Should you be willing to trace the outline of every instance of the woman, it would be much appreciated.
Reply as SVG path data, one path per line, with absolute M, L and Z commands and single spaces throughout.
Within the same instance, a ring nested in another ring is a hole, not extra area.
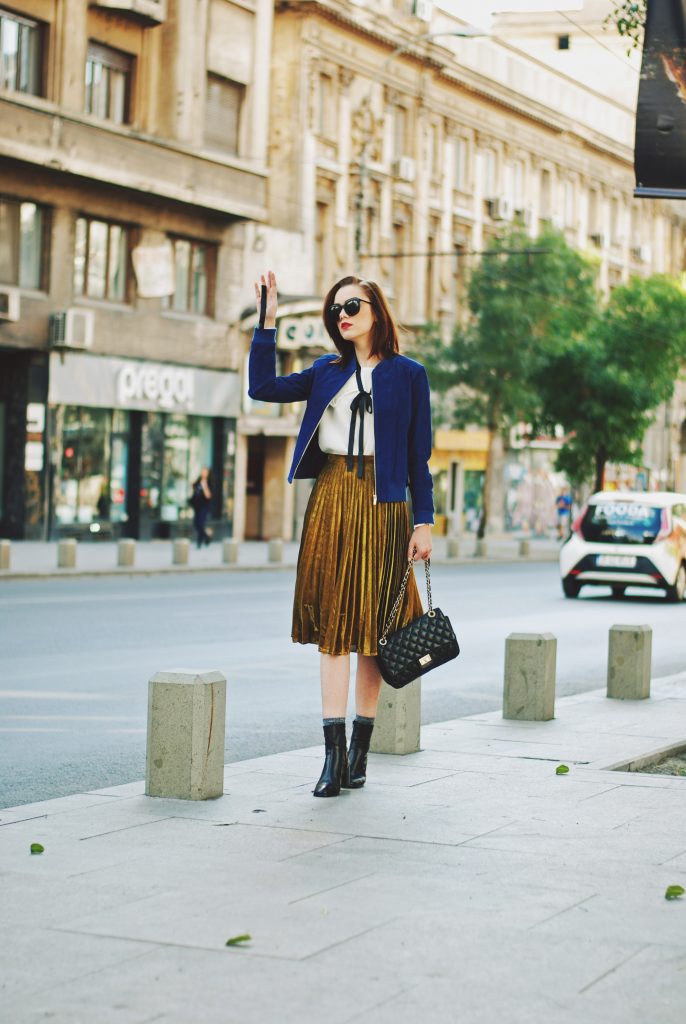
M 193 510 L 193 525 L 196 532 L 196 543 L 199 550 L 203 544 L 209 546 L 210 536 L 206 526 L 210 513 L 212 496 L 210 478 L 210 470 L 206 467 L 202 467 L 200 475 L 194 482 L 191 503 Z
M 292 628 L 293 642 L 317 644 L 319 650 L 325 751 L 324 768 L 314 790 L 315 797 L 336 797 L 342 788 L 360 788 L 366 782 L 366 764 L 382 679 L 376 662 L 377 642 L 397 597 L 408 560 L 430 557 L 433 516 L 432 479 L 427 465 L 431 452 L 430 392 L 426 373 L 420 363 L 399 354 L 397 330 L 383 292 L 375 283 L 350 276 L 335 284 L 324 299 L 323 322 L 339 354 L 322 355 L 305 371 L 277 378 L 275 368 L 277 293 L 275 274 L 260 278 L 267 297 L 264 327 L 255 329 L 249 359 L 249 396 L 263 401 L 307 403 L 288 478 L 316 477 L 305 515 L 297 569 Z M 389 631 L 396 630 L 422 614 L 422 607 L 413 573 Z M 350 748 L 346 753 L 345 715 L 347 711 L 351 652 L 356 652 L 356 710 Z M 410 531 L 406 497 L 408 481 L 413 503 L 414 531 Z M 260 310 L 260 286 L 255 284 L 257 305 Z

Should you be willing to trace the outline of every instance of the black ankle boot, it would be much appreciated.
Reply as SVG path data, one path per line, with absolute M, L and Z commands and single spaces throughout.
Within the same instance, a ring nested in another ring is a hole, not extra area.
M 313 791 L 314 797 L 331 797 L 338 796 L 342 786 L 347 788 L 348 780 L 348 766 L 346 746 L 346 736 L 345 723 L 335 723 L 324 726 L 325 748 L 325 760 L 322 774 Z
M 348 756 L 348 781 L 347 788 L 361 788 L 366 783 L 366 771 L 367 759 L 374 723 L 361 722 L 354 720 L 353 728 Z

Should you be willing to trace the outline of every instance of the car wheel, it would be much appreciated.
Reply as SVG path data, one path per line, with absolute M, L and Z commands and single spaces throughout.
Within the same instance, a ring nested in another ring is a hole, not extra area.
M 622 585 L 615 585 L 611 587 L 612 591 L 612 597 L 616 599 L 620 599 L 624 597 L 625 593 L 626 587 Z
M 562 586 L 565 597 L 570 598 L 577 598 L 581 589 L 581 585 L 575 580 L 568 578 L 562 579 Z
M 669 602 L 679 602 L 683 601 L 686 594 L 686 566 L 683 562 L 679 567 L 674 584 L 666 588 L 666 597 Z

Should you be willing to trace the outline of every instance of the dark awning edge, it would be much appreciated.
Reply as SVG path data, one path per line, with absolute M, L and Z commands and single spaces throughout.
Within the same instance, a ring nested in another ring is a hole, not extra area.
M 643 187 L 637 186 L 634 190 L 633 194 L 635 198 L 670 199 L 686 199 L 686 189 L 673 189 L 654 187 Z

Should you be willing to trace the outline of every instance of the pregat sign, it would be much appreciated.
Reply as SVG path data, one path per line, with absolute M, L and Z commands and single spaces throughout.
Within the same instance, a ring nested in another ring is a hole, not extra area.
M 144 402 L 163 410 L 177 410 L 192 411 L 194 399 L 194 373 L 190 368 L 131 363 L 123 366 L 118 372 L 116 385 L 118 407 L 125 408 Z

